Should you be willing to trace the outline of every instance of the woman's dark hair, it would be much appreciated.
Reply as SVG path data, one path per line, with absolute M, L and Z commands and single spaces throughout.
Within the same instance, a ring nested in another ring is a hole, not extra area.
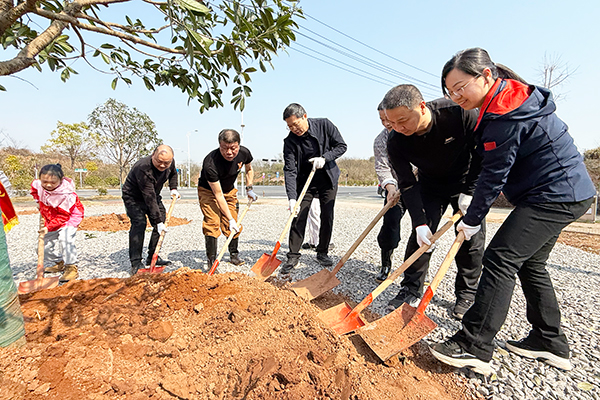
M 456 53 L 444 66 L 442 72 L 441 81 L 442 91 L 444 95 L 448 96 L 445 80 L 447 76 L 454 68 L 472 76 L 477 76 L 482 74 L 485 68 L 489 68 L 492 73 L 492 78 L 512 79 L 527 84 L 525 80 L 509 68 L 501 64 L 494 63 L 491 59 L 487 51 L 481 48 L 470 48 Z
M 61 182 L 64 177 L 64 174 L 61 165 L 57 163 L 58 164 L 49 164 L 42 167 L 39 174 L 42 175 L 50 175 L 55 176 L 61 180 Z

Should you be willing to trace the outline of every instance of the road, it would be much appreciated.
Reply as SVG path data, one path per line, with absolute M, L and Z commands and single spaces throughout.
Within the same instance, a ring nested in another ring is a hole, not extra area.
M 377 187 L 345 186 L 339 186 L 337 197 L 341 199 L 351 200 L 350 199 L 372 202 L 380 202 L 382 198 L 377 193 Z M 286 198 L 285 190 L 283 186 L 267 186 L 255 185 L 254 190 L 259 197 L 274 198 Z M 178 189 L 183 199 L 197 199 L 197 193 L 196 188 L 183 188 Z M 76 191 L 81 198 L 97 196 L 98 192 L 94 189 L 80 189 Z M 121 189 L 108 189 L 108 195 L 121 197 Z M 169 197 L 169 190 L 163 189 L 162 194 L 163 198 Z

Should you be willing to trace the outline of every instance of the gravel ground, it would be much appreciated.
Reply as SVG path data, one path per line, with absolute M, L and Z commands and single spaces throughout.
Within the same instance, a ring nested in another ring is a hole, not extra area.
M 525 317 L 525 301 L 519 286 L 515 291 L 506 323 L 497 336 L 497 348 L 492 362 L 497 372 L 488 380 L 465 369 L 456 371 L 467 379 L 475 390 L 490 399 L 600 399 L 600 270 L 600 256 L 557 243 L 550 256 L 548 269 L 552 277 L 563 315 L 563 327 L 571 344 L 573 371 L 564 372 L 537 361 L 530 360 L 511 354 L 503 348 L 506 340 L 519 339 L 527 335 L 529 327 Z M 244 232 L 240 241 L 240 255 L 247 263 L 239 267 L 227 263 L 228 254 L 224 258 L 217 272 L 236 271 L 247 272 L 263 252 L 271 252 L 288 216 L 286 201 L 281 200 L 261 200 L 250 209 L 243 224 Z M 94 232 L 78 231 L 77 236 L 80 278 L 129 277 L 128 231 L 110 232 Z M 192 202 L 182 202 L 176 206 L 174 216 L 191 219 L 191 224 L 169 228 L 160 256 L 174 262 L 165 271 L 171 271 L 183 266 L 208 271 L 202 234 L 202 218 L 198 205 Z M 359 302 L 376 287 L 374 278 L 378 272 L 380 253 L 376 240 L 381 221 L 367 237 L 338 274 L 341 283 L 335 290 Z M 329 253 L 337 263 L 378 211 L 378 206 L 365 203 L 338 202 L 332 242 L 336 245 Z M 38 215 L 20 216 L 20 223 L 7 235 L 9 252 L 15 281 L 34 279 Z M 427 311 L 428 316 L 440 326 L 425 339 L 429 342 L 441 341 L 460 328 L 460 323 L 450 318 L 449 310 L 455 300 L 453 292 L 453 277 L 456 271 L 453 264 L 447 277 L 440 286 Z M 303 250 L 302 263 L 291 273 L 294 281 L 305 278 L 322 269 L 318 264 L 313 251 Z M 452 234 L 446 234 L 440 241 L 432 257 L 431 265 L 435 273 L 454 239 Z M 388 301 L 394 297 L 400 288 L 395 283 L 371 304 L 372 311 L 383 315 Z M 87 205 L 86 216 L 125 212 L 123 205 Z M 394 267 L 401 263 L 410 227 L 409 216 L 402 219 L 402 240 L 394 256 Z M 488 223 L 488 241 L 496 231 L 498 223 Z M 283 243 L 279 255 L 284 256 L 287 251 L 287 243 Z M 222 236 L 219 242 L 220 247 L 225 240 Z

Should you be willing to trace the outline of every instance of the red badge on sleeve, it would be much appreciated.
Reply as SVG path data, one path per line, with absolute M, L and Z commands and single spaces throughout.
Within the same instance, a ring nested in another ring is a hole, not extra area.
M 490 151 L 496 148 L 496 142 L 486 142 L 485 144 L 484 142 L 484 147 L 485 151 Z

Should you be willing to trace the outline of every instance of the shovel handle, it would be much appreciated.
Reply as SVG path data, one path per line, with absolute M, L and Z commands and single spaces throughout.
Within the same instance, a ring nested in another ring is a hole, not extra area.
M 44 239 L 46 234 L 42 230 L 45 226 L 44 219 L 40 211 L 39 229 L 38 234 L 39 232 L 38 239 L 38 246 L 37 250 L 38 256 L 38 261 L 36 269 L 37 280 L 43 278 L 44 274 L 44 267 L 45 247 L 45 243 Z
M 427 289 L 417 308 L 417 312 L 422 314 L 433 297 L 434 293 L 444 277 L 456 255 L 465 238 L 464 232 L 460 231 L 458 234 L 449 251 L 439 268 L 434 278 Z
M 160 235 L 152 258 L 151 262 L 150 271 L 154 270 L 160 249 L 164 240 L 165 232 L 164 230 Z M 165 218 L 165 227 L 167 227 L 177 199 L 175 195 L 173 195 L 172 200 Z
M 294 207 L 282 232 L 278 240 L 280 243 L 284 241 L 287 233 L 290 228 L 295 217 L 296 212 L 300 207 L 302 201 L 306 193 L 315 174 L 316 170 L 314 166 L 309 175 L 301 193 L 298 198 Z
M 432 246 L 430 245 L 424 244 L 415 252 L 383 282 L 355 307 L 348 315 L 345 320 L 355 319 L 359 313 L 371 304 L 375 298 L 379 295 L 388 287 L 411 265 Z M 460 219 L 462 213 L 458 212 L 452 216 L 450 220 L 439 229 L 430 239 L 432 245 Z
M 230 234 L 222 248 L 220 252 L 212 266 L 210 271 L 209 271 L 208 275 L 213 275 L 228 246 L 233 239 L 236 233 L 231 231 Z M 237 223 L 240 224 L 244 218 L 248 210 L 253 202 L 253 198 L 248 201 L 247 207 L 242 211 L 243 212 L 239 215 Z
M 336 265 L 332 272 L 333 276 L 337 274 L 341 268 L 350 257 L 356 249 L 377 223 L 383 216 L 390 209 L 398 203 L 394 202 L 387 202 L 386 204 L 379 212 L 349 249 Z

